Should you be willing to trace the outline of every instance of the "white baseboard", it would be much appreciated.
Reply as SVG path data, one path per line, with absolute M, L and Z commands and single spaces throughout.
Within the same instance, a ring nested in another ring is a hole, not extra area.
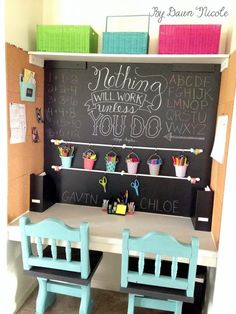
M 26 301 L 30 296 L 37 286 L 37 281 L 33 281 L 21 295 L 16 301 L 15 299 L 16 308 L 14 312 L 15 313 L 24 305 Z

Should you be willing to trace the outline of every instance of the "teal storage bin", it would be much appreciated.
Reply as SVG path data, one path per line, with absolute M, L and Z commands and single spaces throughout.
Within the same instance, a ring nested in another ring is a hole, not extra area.
M 129 15 L 127 16 L 107 16 L 106 21 L 106 29 L 103 33 L 102 44 L 102 53 L 107 54 L 148 54 L 149 36 L 149 31 L 150 17 L 145 15 Z M 135 31 L 129 32 L 113 32 L 107 31 L 108 27 L 108 22 L 109 18 L 128 18 L 130 17 L 147 17 L 147 32 L 139 32 Z
M 104 32 L 103 34 L 102 45 L 102 53 L 113 54 L 147 54 L 148 52 L 148 48 L 149 36 L 147 32 Z

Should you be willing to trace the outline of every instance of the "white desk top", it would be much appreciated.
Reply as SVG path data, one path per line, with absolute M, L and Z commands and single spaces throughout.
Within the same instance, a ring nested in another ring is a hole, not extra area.
M 172 235 L 182 242 L 190 242 L 192 236 L 198 237 L 200 242 L 198 264 L 211 267 L 216 267 L 217 257 L 217 250 L 214 241 L 210 232 L 198 231 L 194 229 L 190 218 L 148 213 L 137 212 L 133 215 L 119 216 L 121 215 L 109 215 L 105 212 L 101 212 L 101 208 L 88 206 L 64 204 L 57 203 L 42 213 L 28 212 L 25 215 L 29 216 L 32 222 L 37 222 L 49 217 L 61 219 L 67 224 L 73 227 L 78 227 L 81 221 L 85 221 L 89 223 L 90 229 L 90 249 L 100 250 L 104 252 L 116 253 L 121 254 L 122 232 L 124 228 L 129 228 L 131 235 L 138 236 L 142 235 L 150 231 L 159 231 L 168 233 Z M 14 241 L 20 241 L 20 232 L 18 224 L 18 218 L 8 225 L 8 239 Z

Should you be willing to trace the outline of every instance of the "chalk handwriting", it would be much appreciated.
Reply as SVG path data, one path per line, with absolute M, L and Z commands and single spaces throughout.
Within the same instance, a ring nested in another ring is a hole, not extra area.
M 182 74 L 175 73 L 170 77 L 167 92 L 166 106 L 165 117 L 165 125 L 167 133 L 162 136 L 169 141 L 173 139 L 186 139 L 205 140 L 206 128 L 208 120 L 208 108 L 213 99 L 213 91 L 211 87 L 211 80 L 208 75 Z
M 147 138 L 154 138 L 158 137 L 161 130 L 161 119 L 156 115 L 151 114 L 157 111 L 162 106 L 162 94 L 167 90 L 167 81 L 165 77 L 161 75 L 143 75 L 139 72 L 139 68 L 128 65 L 119 65 L 117 70 L 113 71 L 110 68 L 105 66 L 101 67 L 93 66 L 93 77 L 88 84 L 88 89 L 91 93 L 91 96 L 84 105 L 93 123 L 93 128 L 92 135 L 97 136 L 112 136 L 115 138 L 122 138 L 126 133 L 126 141 L 144 136 Z M 146 112 L 147 117 L 143 117 L 142 112 Z
M 179 205 L 179 200 L 168 200 L 160 201 L 157 199 L 153 199 L 145 197 L 142 197 L 139 205 L 141 210 L 151 212 L 155 212 L 173 214 L 177 214 L 179 213 L 179 209 L 180 203 Z
M 98 194 L 94 195 L 90 193 L 86 192 L 82 192 L 72 191 L 73 192 L 68 191 L 64 191 L 62 194 L 61 199 L 62 197 L 62 201 L 76 204 L 83 203 L 87 205 L 97 205 L 98 203 Z
M 169 7 L 164 10 L 159 7 L 153 6 L 150 11 L 150 17 L 152 17 L 156 18 L 158 23 L 162 23 L 164 19 L 179 18 L 190 18 L 194 17 L 199 18 L 227 18 L 229 15 L 229 11 L 224 6 L 217 8 L 212 8 L 205 6 L 196 6 L 189 10 L 184 10 L 181 8 L 179 8 L 172 6 Z

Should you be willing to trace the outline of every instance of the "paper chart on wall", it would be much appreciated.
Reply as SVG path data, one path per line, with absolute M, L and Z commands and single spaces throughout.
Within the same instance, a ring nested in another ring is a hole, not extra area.
M 215 136 L 213 148 L 211 153 L 211 157 L 220 163 L 223 164 L 225 151 L 226 135 L 227 131 L 228 115 L 220 115 L 222 116 L 218 116 L 217 121 Z
M 21 143 L 25 142 L 26 134 L 26 120 L 25 105 L 23 104 L 11 103 L 10 106 L 10 131 L 11 129 L 10 143 L 13 144 Z

